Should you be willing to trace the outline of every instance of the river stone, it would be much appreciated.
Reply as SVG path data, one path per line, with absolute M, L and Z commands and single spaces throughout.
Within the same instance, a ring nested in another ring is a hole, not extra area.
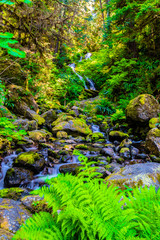
M 45 160 L 43 156 L 39 154 L 32 151 L 30 151 L 28 152 L 22 153 L 19 155 L 18 156 L 14 161 L 13 166 L 23 167 L 29 169 L 31 169 L 33 172 L 38 173 L 43 169 L 45 164 Z
M 65 173 L 63 174 L 69 173 L 76 174 L 80 165 L 81 164 L 75 163 L 71 164 L 67 164 L 61 165 L 59 169 L 60 173 Z
M 8 170 L 7 171 L 4 181 L 5 188 L 6 187 L 17 187 L 24 181 L 31 181 L 33 178 L 33 172 L 29 170 L 21 168 L 15 167 L 13 168 L 12 168 Z
M 50 110 L 49 110 L 46 112 L 42 114 L 41 113 L 41 117 L 45 119 L 45 123 L 48 124 L 50 124 L 57 119 L 57 115 L 55 111 L 52 109 Z
M 1 137 L 0 138 L 0 150 L 5 150 L 5 149 L 10 147 L 10 144 L 8 140 Z
M 31 215 L 28 210 L 25 209 L 23 205 L 19 202 L 11 199 L 6 199 L 0 198 L 0 228 L 5 229 L 3 230 L 9 231 L 13 233 L 15 233 L 26 220 L 27 219 L 30 217 L 31 217 Z
M 128 185 L 130 187 L 138 186 L 142 186 L 146 185 L 148 186 L 152 185 L 156 186 L 156 188 L 160 187 L 160 163 L 148 162 L 150 163 L 141 163 L 132 165 L 128 165 L 121 169 L 119 172 L 111 174 L 111 175 L 106 178 L 106 179 L 109 183 L 123 188 L 124 185 Z
M 28 119 L 17 119 L 17 120 L 13 122 L 13 124 L 21 129 L 26 130 L 24 131 L 29 131 L 36 130 L 38 127 L 38 125 L 36 121 L 34 120 L 29 121 Z
M 155 155 L 159 157 L 160 155 L 160 129 L 156 128 L 154 128 L 150 130 L 147 135 L 145 145 L 146 149 L 150 151 L 150 153 Z
M 133 120 L 131 121 L 143 122 L 147 122 L 152 118 L 156 118 L 160 112 L 160 105 L 156 99 L 152 95 L 148 94 L 142 94 L 130 101 L 126 109 L 126 114 L 127 118 Z
M 125 159 L 130 159 L 130 149 L 126 147 L 122 148 L 121 148 L 120 152 L 120 156 Z

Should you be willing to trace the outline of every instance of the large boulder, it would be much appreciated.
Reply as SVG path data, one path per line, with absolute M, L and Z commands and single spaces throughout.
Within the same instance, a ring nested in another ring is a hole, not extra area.
M 130 187 L 141 186 L 147 185 L 148 186 L 153 185 L 157 187 L 155 188 L 159 188 L 160 186 L 160 163 L 148 162 L 150 163 L 141 163 L 132 165 L 128 165 L 123 168 L 119 171 L 110 175 L 105 179 L 111 184 L 115 184 L 113 185 L 118 186 L 123 189 L 124 188 L 125 188 L 124 184 Z
M 133 121 L 140 122 L 147 122 L 152 118 L 156 118 L 160 112 L 160 105 L 156 99 L 151 95 L 147 94 L 142 94 L 130 101 L 126 109 L 126 114 L 127 118 Z
M 147 135 L 145 145 L 146 149 L 150 151 L 150 153 L 155 155 L 159 157 L 160 157 L 160 129 L 156 128 L 154 128 L 150 130 Z
M 52 127 L 52 131 L 55 135 L 58 131 L 64 131 L 71 135 L 75 136 L 79 135 L 86 136 L 92 133 L 91 129 L 89 127 L 84 119 L 76 118 L 71 117 L 73 116 L 66 116 L 66 119 L 65 117 L 61 117 L 61 119 L 58 119 L 53 123 L 54 125 L 53 129 Z M 57 124 L 54 123 L 56 122 Z
M 52 137 L 52 133 L 49 132 L 44 129 L 40 129 L 42 130 L 38 130 L 28 131 L 29 138 L 33 140 L 34 141 L 43 142 L 41 141 L 45 142 L 49 137 Z

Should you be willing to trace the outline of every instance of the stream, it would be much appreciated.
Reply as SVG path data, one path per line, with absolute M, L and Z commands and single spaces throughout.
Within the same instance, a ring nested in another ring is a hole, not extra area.
M 86 89 L 88 89 L 86 82 L 89 84 L 89 89 L 92 90 L 96 90 L 94 83 L 92 80 L 85 76 L 85 79 L 80 75 L 77 73 L 75 69 L 76 67 L 75 63 L 72 63 L 68 65 L 70 66 L 68 67 L 72 67 L 71 68 L 75 74 L 79 77 L 79 79 L 83 82 L 85 90 Z M 85 60 L 86 60 L 90 59 L 92 54 L 91 53 L 87 53 L 85 56 Z M 81 56 L 79 61 L 80 63 L 83 59 Z

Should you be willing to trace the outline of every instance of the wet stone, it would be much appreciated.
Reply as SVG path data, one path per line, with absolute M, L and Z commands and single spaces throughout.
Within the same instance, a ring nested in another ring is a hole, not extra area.
M 24 208 L 20 202 L 10 199 L 6 199 L 0 198 L 0 228 L 1 228 L 7 231 L 14 233 L 20 228 L 21 224 L 25 222 L 27 218 L 31 217 L 31 214 Z

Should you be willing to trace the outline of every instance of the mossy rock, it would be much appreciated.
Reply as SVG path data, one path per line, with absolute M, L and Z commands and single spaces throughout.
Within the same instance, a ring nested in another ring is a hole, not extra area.
M 50 212 L 51 214 L 52 209 L 49 207 L 48 206 L 47 202 L 39 196 L 37 195 L 28 195 L 22 198 L 21 199 L 22 204 L 29 210 L 33 213 L 39 212 L 42 211 Z
M 87 150 L 88 148 L 88 146 L 84 144 L 79 144 L 74 147 L 77 149 L 82 149 Z
M 122 189 L 126 188 L 123 186 L 126 185 L 130 187 L 143 186 L 143 188 L 146 184 L 148 187 L 152 185 L 156 186 L 156 188 L 159 188 L 160 186 L 160 163 L 154 163 L 151 162 L 147 163 L 141 163 L 132 165 L 128 165 L 123 168 L 119 171 L 108 176 L 105 180 L 111 184 L 112 184 L 121 188 Z
M 58 131 L 57 134 L 57 138 L 60 139 L 67 139 L 68 138 L 68 134 L 64 131 Z
M 156 128 L 151 129 L 148 133 L 146 138 L 145 145 L 146 149 L 150 151 L 150 153 L 155 155 L 159 157 L 160 157 L 160 129 Z
M 53 126 L 52 131 L 55 135 L 58 131 L 65 131 L 69 134 L 73 136 L 77 136 L 80 135 L 85 136 L 92 133 L 91 129 L 89 127 L 84 119 L 81 119 L 77 118 L 75 119 L 61 122 L 54 127 Z
M 104 139 L 104 135 L 103 134 L 99 132 L 96 132 L 91 135 L 91 140 L 94 142 L 98 141 L 100 139 Z
M 43 129 L 42 130 L 38 130 L 30 131 L 28 132 L 29 138 L 30 138 L 34 141 L 43 141 L 41 140 L 46 141 L 47 138 L 52 137 L 52 134 L 49 132 Z
M 149 127 L 152 129 L 153 127 L 154 129 L 159 122 L 160 125 L 160 118 L 154 118 L 150 119 L 149 123 Z
M 129 135 L 120 131 L 111 131 L 109 134 L 110 139 L 113 140 L 122 140 L 129 137 Z
M 18 188 L 5 188 L 1 190 L 0 191 L 0 198 L 9 198 L 14 200 L 18 200 L 21 196 L 23 192 L 24 193 L 25 190 L 17 187 Z
M 142 94 L 130 101 L 126 109 L 126 114 L 127 118 L 132 120 L 133 121 L 143 122 L 147 122 L 152 118 L 157 118 L 160 112 L 160 105 L 156 99 L 152 95 L 148 94 Z
M 59 124 L 60 123 L 65 121 L 65 122 L 70 120 L 74 120 L 74 117 L 67 113 L 60 113 L 58 116 L 57 120 L 54 120 L 56 121 L 52 122 L 51 126 L 52 125 L 53 127 Z
M 50 124 L 57 119 L 57 115 L 55 111 L 52 109 L 50 110 L 49 110 L 46 112 L 42 114 L 41 115 L 42 118 L 45 119 L 45 123 L 48 124 Z
M 39 154 L 32 151 L 27 152 L 23 153 L 22 153 L 19 155 L 18 156 L 14 161 L 13 166 L 23 167 L 29 169 L 30 169 L 35 172 L 39 172 L 43 169 L 45 162 L 44 157 Z

